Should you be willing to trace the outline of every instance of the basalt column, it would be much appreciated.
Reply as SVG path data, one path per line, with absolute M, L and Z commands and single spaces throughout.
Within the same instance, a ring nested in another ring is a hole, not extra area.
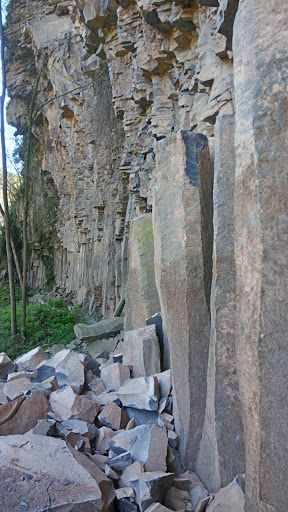
M 165 346 L 164 363 L 168 367 L 170 359 L 173 377 L 174 411 L 176 431 L 180 434 L 180 452 L 182 460 L 187 468 L 194 468 L 201 437 L 205 412 L 208 351 L 209 345 L 209 308 L 208 303 L 211 266 L 211 241 L 212 205 L 211 185 L 212 181 L 207 138 L 203 135 L 182 131 L 156 143 L 156 180 L 154 192 L 153 217 L 155 252 L 155 276 L 161 307 L 164 330 L 164 342 Z M 205 184 L 206 190 L 201 190 L 201 183 Z
M 128 331 L 145 326 L 145 320 L 156 313 L 160 310 L 159 300 L 155 282 L 154 263 L 154 240 L 152 222 L 152 215 L 149 213 L 136 218 L 130 222 L 129 249 L 129 268 L 127 288 L 126 299 L 125 330 Z
M 240 472 L 245 473 L 243 434 L 238 379 L 236 368 L 235 337 L 236 323 L 236 302 L 235 261 L 234 246 L 235 239 L 233 218 L 234 200 L 235 161 L 234 140 L 234 115 L 229 115 L 218 116 L 215 128 L 215 153 L 213 202 L 214 206 L 213 222 L 214 229 L 213 274 L 211 293 L 211 330 L 209 356 L 207 388 L 207 400 L 204 429 L 197 461 L 197 472 L 209 489 L 214 492 L 225 486 Z
M 288 167 L 287 159 L 288 149 L 287 127 L 288 111 L 288 93 L 287 89 L 288 73 L 288 32 L 287 27 L 288 3 L 271 0 L 267 9 L 261 0 L 240 1 L 235 23 L 233 40 L 236 113 L 236 147 L 235 222 L 237 293 L 237 330 L 236 334 L 240 387 L 245 434 L 246 466 L 246 512 L 283 512 L 287 507 L 288 414 L 287 410 L 288 326 L 287 312 L 288 294 L 287 265 L 288 217 L 287 181 Z

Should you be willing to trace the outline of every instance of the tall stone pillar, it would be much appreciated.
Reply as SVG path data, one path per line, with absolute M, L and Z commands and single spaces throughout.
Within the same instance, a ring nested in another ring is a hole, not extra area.
M 236 145 L 235 216 L 235 244 L 237 287 L 237 353 L 245 438 L 246 464 L 246 512 L 279 512 L 287 509 L 288 449 L 288 409 L 287 405 L 288 365 L 288 286 L 287 271 L 288 213 L 287 181 L 288 169 L 288 138 L 287 134 L 288 106 L 288 32 L 287 28 L 288 5 L 286 1 L 272 0 L 268 3 L 258 0 L 241 0 L 235 22 L 233 39 L 236 115 Z
M 127 282 L 126 300 L 125 330 L 128 331 L 142 327 L 145 327 L 145 320 L 160 311 L 160 307 L 158 295 L 155 282 L 154 267 L 154 240 L 152 222 L 152 215 L 149 213 L 136 218 L 130 222 L 129 261 L 128 284 Z
M 207 366 L 209 342 L 209 309 L 207 305 L 211 261 L 212 235 L 206 236 L 212 224 L 212 180 L 207 139 L 203 135 L 182 131 L 156 143 L 156 183 L 154 192 L 153 221 L 155 252 L 155 276 L 161 308 L 165 343 L 164 363 L 168 366 L 170 360 L 173 377 L 173 402 L 176 430 L 180 435 L 180 454 L 186 468 L 194 468 L 204 421 L 207 383 Z M 207 186 L 206 190 L 201 190 L 201 180 Z
M 213 265 L 213 273 L 211 293 L 211 329 L 209 355 L 207 389 L 207 401 L 204 428 L 197 463 L 197 473 L 205 484 L 212 492 L 217 492 L 222 487 L 228 485 L 239 472 L 245 473 L 243 434 L 238 378 L 236 370 L 235 336 L 236 326 L 236 278 L 234 249 L 235 241 L 233 210 L 234 212 L 234 203 L 235 154 L 234 147 L 234 116 L 230 115 L 218 116 L 215 128 L 215 150 L 213 202 L 214 210 L 213 214 L 214 236 Z

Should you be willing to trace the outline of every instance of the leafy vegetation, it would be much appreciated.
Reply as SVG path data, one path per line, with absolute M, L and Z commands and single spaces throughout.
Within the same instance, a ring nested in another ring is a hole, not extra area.
M 21 255 L 22 247 L 22 239 L 20 227 L 17 219 L 16 202 L 14 202 L 10 205 L 9 209 L 10 227 L 11 233 L 14 239 L 18 255 Z M 0 270 L 7 268 L 7 256 L 6 249 L 5 230 L 4 223 L 0 227 Z
M 6 2 L 4 2 L 4 7 L 6 10 L 6 15 L 5 24 L 4 26 L 6 29 L 7 25 L 11 19 L 12 15 L 13 9 L 14 0 L 9 0 Z
M 27 307 L 27 326 L 26 328 L 27 336 L 25 344 L 20 334 L 13 337 L 10 336 L 10 330 L 11 312 L 9 302 L 9 289 L 7 285 L 0 284 L 0 352 L 4 351 L 13 359 L 22 354 L 40 345 L 46 347 L 56 344 L 66 344 L 75 339 L 74 328 L 75 323 L 84 320 L 78 310 L 68 311 L 68 307 L 63 299 L 58 299 L 50 301 L 46 304 L 29 304 Z M 21 314 L 21 301 L 17 302 L 17 320 L 20 324 Z M 21 290 L 17 289 L 17 299 L 21 298 Z

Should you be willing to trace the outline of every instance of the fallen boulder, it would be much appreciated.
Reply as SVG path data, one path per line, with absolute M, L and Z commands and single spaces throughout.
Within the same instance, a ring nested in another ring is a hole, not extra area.
M 46 353 L 42 347 L 38 347 L 21 356 L 17 358 L 14 362 L 17 366 L 19 371 L 35 371 L 40 363 L 45 360 L 49 358 L 48 357 Z
M 78 462 L 62 440 L 28 433 L 23 435 L 0 437 L 0 456 L 1 460 L 0 475 L 0 482 L 7 482 L 13 480 L 13 486 L 6 489 L 1 488 L 1 503 L 3 510 L 10 510 L 11 503 L 18 504 L 19 509 L 32 511 L 41 510 L 66 510 L 70 512 L 80 512 L 84 511 L 97 512 L 104 509 L 105 499 L 94 475 L 92 476 L 84 464 Z M 24 496 L 25 508 L 21 507 L 20 496 Z
M 105 452 L 108 451 L 110 444 L 111 439 L 117 434 L 116 432 L 109 428 L 105 426 L 99 428 L 97 435 L 95 446 L 97 451 L 101 452 Z
M 53 412 L 57 414 L 61 420 L 80 419 L 89 423 L 93 423 L 100 407 L 99 403 L 95 401 L 76 394 L 73 390 L 71 386 L 68 386 L 51 393 L 49 400 Z
M 14 372 L 15 366 L 11 359 L 3 352 L 1 353 L 0 354 L 0 379 L 5 379 L 9 373 L 10 373 Z
M 5 404 L 0 406 L 0 426 L 8 421 L 15 415 L 17 411 L 24 399 L 24 397 L 21 397 L 17 399 Z
M 38 376 L 38 380 L 42 381 L 52 377 L 50 376 L 56 376 L 57 380 L 59 386 L 71 386 L 72 388 L 77 394 L 81 392 L 84 386 L 85 380 L 85 370 L 84 365 L 80 360 L 77 354 L 71 350 L 65 349 L 56 354 L 50 359 L 42 362 L 37 366 Z
M 115 318 L 106 319 L 93 324 L 87 324 L 79 323 L 74 326 L 74 331 L 77 338 L 79 340 L 82 342 L 92 342 L 97 340 L 103 338 L 118 334 L 123 330 L 124 324 L 124 319 L 119 317 L 113 317 Z
M 162 505 L 158 502 L 154 503 L 152 503 L 146 510 L 146 512 L 170 512 L 170 509 Z
M 141 377 L 134 379 L 129 380 L 124 383 L 118 390 L 117 394 L 121 401 L 123 406 L 152 411 L 158 411 L 158 402 L 160 397 L 157 378 L 152 376 L 150 377 Z
M 25 433 L 34 427 L 39 419 L 45 419 L 47 414 L 50 410 L 49 402 L 43 394 L 37 392 L 34 394 L 8 403 L 7 406 L 13 405 L 13 409 L 10 409 L 10 418 L 8 413 L 8 408 L 6 411 L 7 416 L 5 421 L 0 425 L 0 436 L 5 436 L 15 434 L 23 434 Z M 2 407 L 6 407 L 5 405 L 0 407 L 0 412 Z M 4 416 L 1 417 L 4 421 Z
M 237 476 L 229 485 L 219 490 L 216 494 L 213 501 L 210 503 L 206 509 L 206 512 L 244 512 L 245 508 L 245 497 L 238 478 Z M 243 479 L 243 475 L 239 475 L 239 479 Z
M 105 386 L 109 390 L 117 390 L 125 383 L 127 379 L 130 379 L 130 367 L 126 366 L 119 363 L 113 363 L 101 369 L 101 379 Z
M 113 402 L 109 402 L 103 409 L 99 415 L 98 420 L 104 425 L 115 430 L 119 430 L 125 428 L 129 420 L 129 418 L 126 412 Z
M 143 512 L 154 502 L 162 502 L 165 494 L 168 489 L 173 483 L 174 475 L 173 473 L 166 473 L 159 471 L 153 471 L 139 474 L 135 478 L 130 481 L 132 485 L 136 495 L 136 501 L 139 506 L 141 512 Z
M 9 400 L 13 400 L 21 396 L 26 394 L 27 392 L 35 386 L 35 384 L 30 382 L 30 380 L 24 377 L 22 377 L 22 378 L 14 380 L 12 380 L 8 382 L 3 386 L 2 391 L 6 396 Z
M 124 344 L 123 361 L 125 365 L 130 365 L 133 367 L 132 372 L 132 378 L 147 376 L 161 372 L 160 363 L 160 351 L 159 342 L 156 333 L 155 325 L 151 325 L 143 328 L 136 329 L 125 333 Z
M 122 487 L 131 486 L 131 479 L 135 478 L 135 476 L 141 473 L 144 473 L 144 464 L 141 462 L 136 461 L 125 470 L 121 476 L 119 481 L 119 485 Z
M 115 454 L 120 454 L 128 451 L 131 453 L 133 461 L 143 462 L 145 471 L 151 471 L 152 469 L 156 471 L 166 471 L 166 461 L 168 440 L 167 437 L 166 429 L 153 425 L 141 425 L 131 430 L 127 430 L 119 433 L 110 441 L 109 446 Z

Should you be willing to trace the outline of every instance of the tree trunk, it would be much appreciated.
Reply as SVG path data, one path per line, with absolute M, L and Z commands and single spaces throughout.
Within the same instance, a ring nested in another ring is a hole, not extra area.
M 23 284 L 23 283 L 21 267 L 18 256 L 15 242 L 12 234 L 10 230 L 10 236 L 11 246 L 13 254 L 15 264 L 18 276 L 19 282 L 22 290 Z M 0 212 L 3 218 L 4 220 L 5 218 L 5 213 L 0 203 Z
M 6 71 L 5 66 L 4 43 L 4 36 L 2 18 L 2 2 L 0 1 L 0 30 L 1 52 L 2 78 L 2 91 L 0 105 L 1 141 L 3 176 L 3 192 L 4 214 L 5 231 L 6 247 L 8 268 L 10 291 L 11 313 L 11 335 L 14 336 L 17 332 L 16 309 L 16 302 L 14 278 L 13 259 L 11 246 L 8 199 L 7 190 L 7 171 L 6 150 L 5 137 L 4 114 L 5 103 L 6 85 Z

